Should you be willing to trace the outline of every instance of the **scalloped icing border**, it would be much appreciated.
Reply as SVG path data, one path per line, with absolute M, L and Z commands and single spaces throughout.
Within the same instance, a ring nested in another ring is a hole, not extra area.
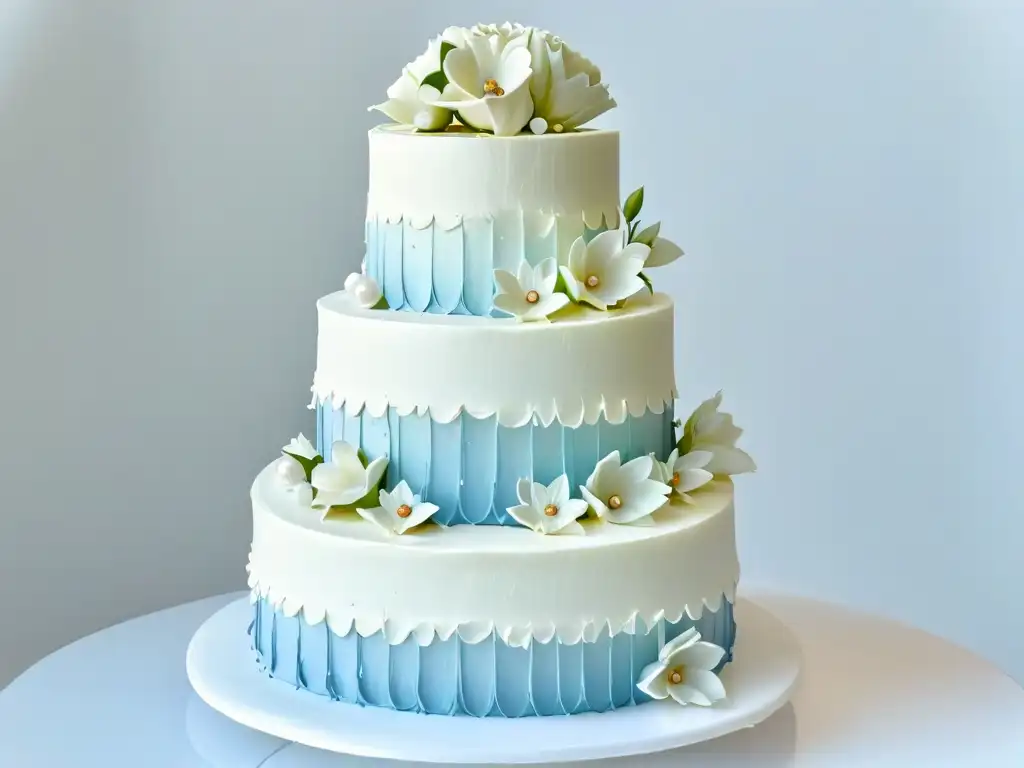
M 585 227 L 591 230 L 617 228 L 622 217 L 621 207 L 611 209 L 600 208 L 581 211 L 577 214 L 573 213 L 560 213 L 552 211 L 522 209 L 492 212 L 486 216 L 475 216 L 469 218 L 493 220 L 505 214 L 514 213 L 523 217 L 524 221 L 529 221 L 538 233 L 548 233 L 559 219 L 573 219 L 579 216 Z M 391 224 L 406 222 L 414 229 L 423 230 L 434 224 L 444 231 L 450 231 L 461 225 L 466 217 L 460 214 L 443 215 L 439 214 L 407 214 L 401 211 L 388 211 L 373 208 L 367 210 L 366 221 L 371 223 L 375 218 Z
M 681 620 L 684 614 L 692 620 L 698 620 L 706 609 L 717 612 L 724 601 L 735 604 L 736 583 L 727 586 L 717 597 L 703 598 L 696 605 L 687 603 L 674 611 L 663 609 L 646 616 L 636 610 L 623 619 L 609 618 L 598 621 L 590 620 L 557 626 L 552 623 L 541 625 L 498 625 L 491 621 L 479 621 L 448 623 L 402 623 L 392 618 L 358 615 L 354 612 L 342 614 L 333 613 L 329 615 L 323 606 L 309 606 L 280 594 L 259 582 L 253 573 L 250 561 L 246 568 L 249 574 L 250 604 L 263 598 L 289 618 L 301 614 L 304 621 L 312 627 L 325 622 L 335 635 L 344 637 L 354 630 L 363 638 L 382 632 L 389 645 L 400 645 L 412 635 L 420 647 L 428 646 L 436 640 L 445 641 L 457 634 L 464 643 L 477 644 L 494 634 L 511 647 L 527 648 L 533 640 L 545 644 L 556 638 L 563 645 L 595 642 L 605 629 L 611 634 L 645 634 L 663 620 L 673 623 Z
M 476 419 L 496 418 L 502 427 L 515 428 L 524 426 L 534 419 L 546 428 L 556 421 L 563 426 L 576 428 L 584 424 L 593 425 L 602 417 L 611 424 L 621 424 L 630 416 L 638 418 L 649 412 L 659 414 L 673 405 L 679 394 L 674 388 L 660 397 L 611 401 L 603 398 L 599 402 L 587 405 L 581 398 L 578 403 L 569 404 L 552 401 L 549 405 L 513 407 L 490 409 L 471 409 L 462 404 L 442 407 L 390 402 L 384 397 L 372 399 L 347 398 L 335 390 L 318 386 L 314 375 L 313 396 L 308 408 L 312 410 L 319 404 L 329 404 L 334 411 L 348 405 L 352 415 L 357 415 L 365 409 L 374 417 L 381 417 L 393 407 L 399 416 L 407 416 L 412 414 L 429 416 L 435 423 L 448 424 L 464 413 Z

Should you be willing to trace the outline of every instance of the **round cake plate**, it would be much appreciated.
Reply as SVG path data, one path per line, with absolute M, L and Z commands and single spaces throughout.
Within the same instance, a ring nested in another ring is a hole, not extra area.
M 419 714 L 341 703 L 300 690 L 272 678 L 258 668 L 245 628 L 251 619 L 251 605 L 245 597 L 222 608 L 199 628 L 188 647 L 186 663 L 188 677 L 197 694 L 211 707 L 240 724 L 286 740 L 329 751 L 366 757 L 450 764 L 469 763 L 530 764 L 619 757 L 662 751 L 716 738 L 763 721 L 787 702 L 797 684 L 801 663 L 799 645 L 789 630 L 770 613 L 750 601 L 739 599 L 736 608 L 738 627 L 735 658 L 721 673 L 729 698 L 709 708 L 678 705 L 669 699 L 603 713 L 587 713 L 565 717 L 481 718 Z

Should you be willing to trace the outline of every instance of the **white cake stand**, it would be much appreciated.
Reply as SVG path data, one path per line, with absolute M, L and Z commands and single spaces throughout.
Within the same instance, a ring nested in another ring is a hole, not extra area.
M 360 756 L 448 764 L 473 763 L 524 764 L 619 757 L 656 752 L 712 739 L 763 721 L 788 701 L 797 682 L 801 663 L 799 646 L 790 631 L 775 617 L 752 602 L 740 599 L 736 607 L 738 629 L 734 660 L 721 674 L 730 698 L 711 708 L 680 707 L 669 699 L 605 713 L 588 713 L 568 717 L 482 718 L 415 714 L 335 702 L 275 680 L 258 670 L 245 629 L 252 615 L 248 599 L 241 599 L 218 611 L 199 628 L 188 647 L 186 663 L 188 677 L 195 691 L 209 706 L 243 725 L 283 739 L 334 752 Z

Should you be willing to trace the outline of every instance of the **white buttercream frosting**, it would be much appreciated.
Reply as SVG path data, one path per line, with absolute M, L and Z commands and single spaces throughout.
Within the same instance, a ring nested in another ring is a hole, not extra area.
M 570 427 L 596 422 L 602 416 L 613 424 L 649 410 L 660 414 L 676 395 L 673 365 L 673 304 L 665 294 L 639 294 L 621 309 L 607 312 L 579 308 L 575 313 L 551 323 L 519 323 L 513 318 L 429 315 L 363 309 L 342 291 L 320 299 L 317 365 L 313 385 L 314 399 L 357 413 L 364 407 L 377 417 L 393 406 L 400 414 L 429 413 L 436 422 L 449 422 L 463 411 L 476 418 L 495 416 L 504 427 L 520 427 L 535 418 L 545 426 L 555 421 Z
M 733 488 L 730 480 L 716 480 L 695 494 L 695 504 L 664 509 L 651 527 L 620 526 L 588 521 L 585 536 L 539 536 L 527 529 L 490 526 L 423 527 L 400 537 L 388 537 L 355 515 L 323 520 L 280 487 L 270 466 L 258 476 L 252 488 L 253 530 L 249 583 L 254 600 L 264 596 L 290 617 L 300 612 L 310 625 L 325 622 L 342 637 L 354 629 L 363 637 L 382 631 L 393 645 L 413 636 L 422 645 L 457 634 L 466 642 L 479 642 L 493 632 L 514 647 L 557 639 L 568 644 L 593 640 L 603 632 L 644 632 L 660 620 L 679 621 L 684 614 L 697 619 L 706 607 L 717 611 L 723 598 L 733 600 L 739 573 L 734 534 Z
M 590 227 L 617 226 L 619 201 L 619 135 L 616 131 L 588 130 L 573 133 L 505 137 L 463 132 L 417 133 L 407 127 L 387 125 L 369 131 L 369 185 L 367 218 L 383 218 L 393 222 L 404 220 L 419 228 L 435 220 L 448 229 L 464 219 L 491 217 L 508 210 L 584 219 Z

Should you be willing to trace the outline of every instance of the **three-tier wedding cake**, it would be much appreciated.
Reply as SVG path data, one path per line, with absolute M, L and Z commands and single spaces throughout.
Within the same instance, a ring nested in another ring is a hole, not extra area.
M 435 714 L 512 717 L 604 711 L 670 697 L 681 704 L 711 705 L 727 696 L 717 672 L 731 659 L 735 629 L 733 603 L 738 577 L 731 475 L 753 470 L 753 461 L 735 445 L 740 433 L 714 396 L 682 423 L 674 416 L 673 301 L 653 288 L 651 272 L 683 254 L 653 223 L 641 226 L 643 188 L 621 199 L 619 189 L 619 133 L 582 126 L 615 105 L 597 67 L 548 31 L 507 24 L 446 29 L 401 75 L 377 109 L 395 122 L 369 132 L 370 171 L 363 269 L 318 302 L 319 332 L 312 389 L 317 418 L 317 444 L 297 436 L 252 486 L 253 536 L 249 567 L 254 613 L 250 634 L 259 664 L 278 681 L 340 702 Z

